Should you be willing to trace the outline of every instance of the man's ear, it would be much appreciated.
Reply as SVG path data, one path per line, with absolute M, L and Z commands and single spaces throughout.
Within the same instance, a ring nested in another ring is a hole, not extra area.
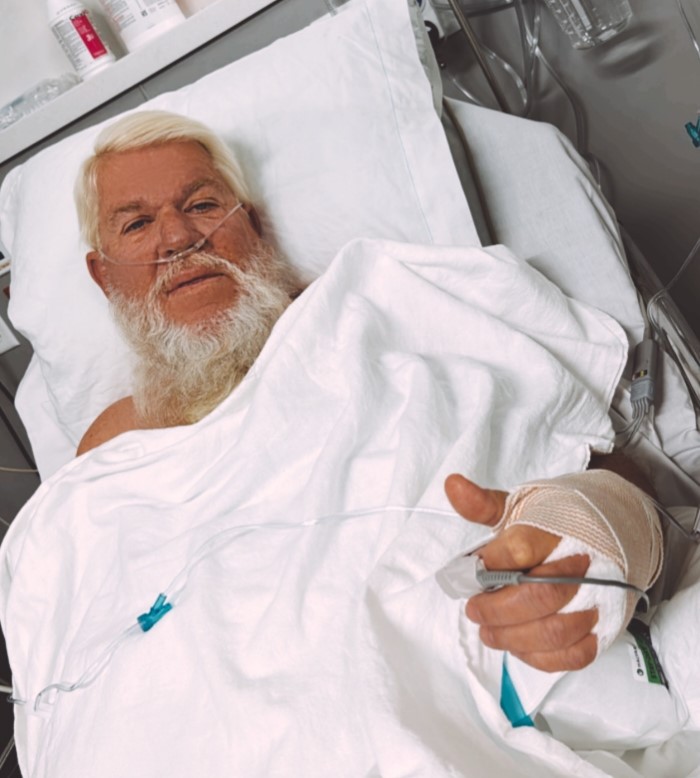
M 254 206 L 251 204 L 245 203 L 243 207 L 247 214 L 249 218 L 251 224 L 254 230 L 255 230 L 259 237 L 262 237 L 263 232 L 262 227 L 262 223 L 260 218 Z
M 94 250 L 86 253 L 86 262 L 90 275 L 95 282 L 101 289 L 109 300 L 108 286 L 106 280 L 105 263 L 99 252 Z

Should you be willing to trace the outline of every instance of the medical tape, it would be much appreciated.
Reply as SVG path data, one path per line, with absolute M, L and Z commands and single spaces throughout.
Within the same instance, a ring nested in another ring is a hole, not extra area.
M 495 529 L 501 532 L 514 525 L 529 525 L 560 536 L 562 540 L 546 562 L 577 554 L 587 554 L 591 559 L 586 576 L 612 578 L 629 583 L 635 589 L 625 593 L 593 587 L 580 587 L 575 596 L 560 612 L 566 613 L 598 608 L 598 621 L 593 630 L 598 640 L 598 653 L 606 649 L 625 627 L 634 613 L 639 591 L 647 591 L 660 575 L 663 558 L 663 540 L 660 521 L 652 499 L 625 479 L 610 471 L 590 470 L 585 472 L 523 485 L 507 496 L 503 517 Z

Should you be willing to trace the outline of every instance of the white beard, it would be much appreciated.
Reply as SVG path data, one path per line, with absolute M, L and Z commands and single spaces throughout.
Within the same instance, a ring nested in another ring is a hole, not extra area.
M 242 380 L 260 353 L 274 325 L 291 301 L 291 296 L 301 288 L 293 268 L 270 248 L 247 257 L 247 267 L 242 269 L 215 255 L 198 253 L 167 267 L 165 272 L 159 276 L 146 297 L 137 300 L 129 299 L 112 289 L 111 299 L 115 320 L 138 356 L 134 374 L 133 400 L 140 419 L 148 427 L 167 427 L 196 422 L 216 407 Z M 176 324 L 166 318 L 159 304 L 160 294 L 182 270 L 183 263 L 188 267 L 213 268 L 228 275 L 237 283 L 238 295 L 232 308 L 214 317 L 192 325 Z

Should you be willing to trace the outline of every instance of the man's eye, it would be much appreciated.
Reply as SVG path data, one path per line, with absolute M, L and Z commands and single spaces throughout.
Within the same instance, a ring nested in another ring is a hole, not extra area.
M 148 222 L 147 218 L 139 218 L 131 221 L 125 224 L 122 230 L 123 234 L 134 232 L 143 229 Z
M 198 214 L 212 212 L 221 208 L 221 206 L 216 201 L 199 201 L 194 203 L 187 208 L 187 213 Z

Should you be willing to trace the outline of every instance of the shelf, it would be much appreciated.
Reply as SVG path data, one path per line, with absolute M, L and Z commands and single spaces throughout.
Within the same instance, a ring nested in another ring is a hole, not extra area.
M 203 8 L 180 24 L 164 32 L 163 36 L 124 56 L 91 78 L 78 84 L 53 100 L 0 132 L 0 164 L 124 92 L 275 2 L 275 0 L 219 0 Z

